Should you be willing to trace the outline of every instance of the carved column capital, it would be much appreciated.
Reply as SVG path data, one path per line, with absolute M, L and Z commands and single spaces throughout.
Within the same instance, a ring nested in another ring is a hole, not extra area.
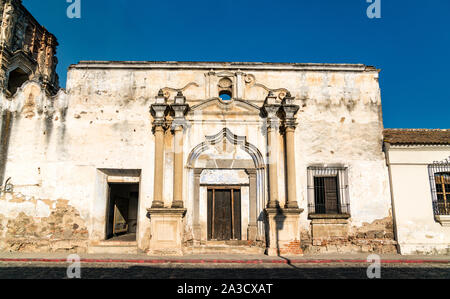
M 263 107 L 263 111 L 266 117 L 267 121 L 267 127 L 272 129 L 276 129 L 279 128 L 280 124 L 280 120 L 278 114 L 280 110 L 281 105 L 264 105 Z
M 203 169 L 201 168 L 195 168 L 194 171 L 194 177 L 196 178 L 200 178 L 201 174 L 203 171 Z
M 283 105 L 282 109 L 284 114 L 284 125 L 286 129 L 290 128 L 291 129 L 295 129 L 297 125 L 296 118 L 296 116 L 295 116 L 299 109 L 299 106 L 297 105 Z
M 284 125 L 285 129 L 295 129 L 297 125 L 296 118 L 296 114 L 298 111 L 300 107 L 299 106 L 295 104 L 295 97 L 291 96 L 290 92 L 288 92 L 282 103 L 282 108 L 284 119 Z
M 152 125 L 154 131 L 156 127 L 160 127 L 164 129 L 165 129 L 166 125 L 166 121 L 165 119 L 166 113 L 168 109 L 168 105 L 164 104 L 152 104 L 150 109 L 150 113 L 151 113 L 153 117 L 153 121 Z
M 279 115 L 281 104 L 273 93 L 271 90 L 265 100 L 262 110 L 263 114 L 266 116 L 267 120 L 267 127 L 277 129 L 279 126 L 280 122 Z
M 173 104 L 172 103 L 171 108 L 174 112 L 174 118 L 172 122 L 171 129 L 175 130 L 180 127 L 185 128 L 188 126 L 188 122 L 185 117 L 185 116 L 189 109 L 189 105 L 185 104 Z
M 166 98 L 165 98 L 162 90 L 159 90 L 158 94 L 155 98 L 155 103 L 151 105 L 150 110 L 151 115 L 153 116 L 153 121 L 152 125 L 154 131 L 156 127 L 162 127 L 165 131 L 166 127 L 166 119 L 165 119 L 168 109 L 169 105 L 166 102 Z
M 256 169 L 252 168 L 248 168 L 245 170 L 247 174 L 251 177 L 256 177 L 257 171 Z
M 186 98 L 181 91 L 178 91 L 177 95 L 175 98 L 174 103 L 170 106 L 174 113 L 174 118 L 171 127 L 172 130 L 176 130 L 177 128 L 182 127 L 183 129 L 187 127 L 188 123 L 185 117 L 187 113 L 189 110 L 189 106 L 186 102 Z

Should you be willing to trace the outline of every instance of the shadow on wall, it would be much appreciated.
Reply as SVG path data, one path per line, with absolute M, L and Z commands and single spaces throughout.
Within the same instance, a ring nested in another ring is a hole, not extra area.
M 10 137 L 10 133 L 12 125 L 12 112 L 5 110 L 7 111 L 1 111 L 0 118 L 1 125 L 0 128 L 0 182 L 1 186 L 0 189 L 3 187 L 5 171 L 6 163 L 8 152 Z

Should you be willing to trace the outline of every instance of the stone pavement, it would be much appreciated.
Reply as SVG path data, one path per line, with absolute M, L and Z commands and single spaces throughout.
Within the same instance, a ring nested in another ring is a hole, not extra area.
M 81 262 L 81 277 L 87 279 L 109 278 L 122 279 L 216 279 L 309 279 L 346 278 L 367 279 L 367 268 L 371 264 L 367 262 L 367 255 L 327 255 L 291 257 L 269 257 L 264 255 L 250 256 L 222 255 L 185 256 L 177 257 L 158 257 L 143 255 L 96 255 L 80 254 Z M 62 279 L 67 278 L 67 253 L 48 254 L 0 253 L 0 279 L 18 278 L 33 279 Z M 381 278 L 387 279 L 412 278 L 419 278 L 450 279 L 450 256 L 415 256 L 381 255 Z
M 115 254 L 78 254 L 82 262 L 97 263 L 107 262 L 134 263 L 198 263 L 279 263 L 293 264 L 292 263 L 308 264 L 329 263 L 367 263 L 367 259 L 370 254 L 338 254 L 316 255 L 290 256 L 283 256 L 275 257 L 264 255 L 243 255 L 211 254 L 195 255 L 173 256 L 151 256 L 144 254 L 127 254 L 123 255 Z M 450 264 L 450 255 L 396 255 L 379 255 L 383 263 L 418 264 L 425 263 L 433 263 Z M 0 261 L 21 261 L 64 262 L 67 258 L 69 254 L 65 253 L 32 253 L 2 252 L 0 255 Z
M 367 270 L 368 264 L 352 263 L 302 264 L 298 265 L 278 264 L 148 264 L 116 263 L 82 263 L 80 269 L 81 278 L 86 279 L 194 279 L 198 280 L 225 279 L 262 279 L 266 280 L 277 279 L 345 279 L 349 278 L 358 279 L 367 279 Z M 68 263 L 37 263 L 15 262 L 0 262 L 0 279 L 67 279 Z M 450 279 L 450 266 L 439 264 L 387 264 L 382 266 L 380 273 L 382 279 Z

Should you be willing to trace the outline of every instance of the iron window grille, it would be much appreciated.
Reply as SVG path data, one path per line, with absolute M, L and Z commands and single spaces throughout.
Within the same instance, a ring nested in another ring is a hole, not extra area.
M 317 167 L 308 167 L 308 206 L 309 214 L 346 214 L 350 215 L 349 190 L 348 185 L 348 168 L 344 167 Z
M 434 215 L 438 216 L 443 215 L 450 215 L 450 161 L 447 159 L 441 162 L 435 162 L 428 166 L 430 184 L 431 186 L 432 198 L 432 202 Z

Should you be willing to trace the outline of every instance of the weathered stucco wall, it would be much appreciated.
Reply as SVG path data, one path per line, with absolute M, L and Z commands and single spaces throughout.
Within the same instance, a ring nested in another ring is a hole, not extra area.
M 397 228 L 398 241 L 401 254 L 448 254 L 450 249 L 450 227 L 445 227 L 436 221 L 433 211 L 432 196 L 428 166 L 432 164 L 436 161 L 441 161 L 450 156 L 450 150 L 448 146 L 392 146 L 389 151 L 389 157 L 393 186 L 393 194 L 395 206 L 395 220 Z
M 381 105 L 377 70 L 360 65 L 289 65 L 197 63 L 109 63 L 95 62 L 75 64 L 68 71 L 67 91 L 62 91 L 54 98 L 46 97 L 37 83 L 26 83 L 13 99 L 2 98 L 2 111 L 12 111 L 11 129 L 4 168 L 4 179 L 10 177 L 14 188 L 13 194 L 3 194 L 0 201 L 3 241 L 16 235 L 4 229 L 18 215 L 31 223 L 48 223 L 48 217 L 61 212 L 56 205 L 64 201 L 72 218 L 64 222 L 62 229 L 73 233 L 52 234 L 40 233 L 34 237 L 60 240 L 102 240 L 105 236 L 106 185 L 105 173 L 98 169 L 128 169 L 139 170 L 140 189 L 137 237 L 139 248 L 146 250 L 150 233 L 150 225 L 146 209 L 151 206 L 153 193 L 153 169 L 154 145 L 149 108 L 159 90 L 165 88 L 170 103 L 176 93 L 172 89 L 182 89 L 191 110 L 188 114 L 189 126 L 185 133 L 184 161 L 195 147 L 205 141 L 205 137 L 217 134 L 225 127 L 237 136 L 245 136 L 248 142 L 256 147 L 266 160 L 267 150 L 264 120 L 261 116 L 260 110 L 269 89 L 281 89 L 276 96 L 288 89 L 301 108 L 297 115 L 298 126 L 295 132 L 297 199 L 301 208 L 305 210 L 300 216 L 301 238 L 312 250 L 334 252 L 339 244 L 350 244 L 349 250 L 377 251 L 377 245 L 370 245 L 368 239 L 392 244 L 392 222 L 388 178 L 382 146 L 382 126 Z M 311 241 L 307 202 L 307 167 L 315 164 L 347 166 L 349 170 L 349 187 L 351 214 L 348 237 L 315 244 Z M 172 200 L 173 143 L 171 133 L 167 130 L 165 140 L 164 202 L 168 206 Z M 191 233 L 193 198 L 193 176 L 191 167 L 184 168 L 184 201 L 188 210 L 186 218 L 186 239 Z M 285 194 L 284 139 L 278 135 L 278 189 L 280 201 L 284 203 Z M 227 102 L 218 99 L 217 81 L 225 76 L 233 79 L 234 97 L 241 99 Z M 236 150 L 216 155 L 221 159 L 236 158 Z M 264 188 L 260 200 L 267 202 L 267 181 L 265 177 L 261 183 Z M 27 203 L 16 204 L 13 199 L 22 195 Z M 360 240 L 353 243 L 352 238 Z

